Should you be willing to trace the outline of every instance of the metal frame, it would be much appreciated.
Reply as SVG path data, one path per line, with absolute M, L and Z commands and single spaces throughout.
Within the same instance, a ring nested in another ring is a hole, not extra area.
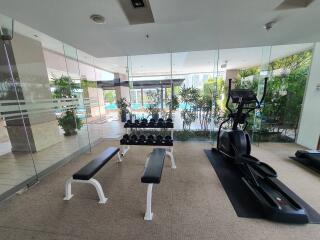
M 106 203 L 108 199 L 105 196 L 102 188 L 100 184 L 96 179 L 92 178 L 88 180 L 81 180 L 70 178 L 66 181 L 65 188 L 65 196 L 63 200 L 69 200 L 73 197 L 71 185 L 73 182 L 90 184 L 94 186 L 97 192 L 99 198 L 99 202 L 100 204 L 104 204 Z
M 105 197 L 101 184 L 95 179 L 93 178 L 88 179 L 90 180 L 85 180 L 73 179 L 72 177 L 68 179 L 65 184 L 65 196 L 63 200 L 67 200 L 66 201 L 70 200 L 73 196 L 72 191 L 72 186 L 71 188 L 72 183 L 83 183 L 90 184 L 94 186 L 97 192 L 99 198 L 99 202 L 100 204 L 104 204 L 107 202 L 108 198 Z M 122 159 L 120 154 L 118 150 L 117 156 L 118 158 L 118 162 L 122 162 Z
M 121 156 L 124 157 L 130 149 L 131 146 L 141 146 L 145 147 L 160 148 L 166 149 L 166 155 L 170 157 L 171 163 L 171 167 L 172 169 L 176 169 L 177 168 L 176 166 L 175 159 L 173 155 L 173 146 L 165 146 L 147 145 L 122 145 L 122 151 Z
M 152 208 L 152 194 L 153 184 L 151 183 L 152 184 L 148 184 L 147 193 L 147 199 L 146 212 L 144 218 L 144 220 L 149 221 L 151 221 L 153 217 Z

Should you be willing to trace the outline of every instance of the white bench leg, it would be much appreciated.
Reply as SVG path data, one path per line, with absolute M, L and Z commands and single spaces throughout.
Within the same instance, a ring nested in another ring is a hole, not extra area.
M 172 169 L 176 169 L 176 165 L 175 160 L 173 154 L 173 147 L 170 147 L 170 151 L 166 150 L 166 155 L 168 155 L 170 157 L 171 161 L 171 167 Z
M 117 156 L 118 158 L 118 162 L 122 162 L 122 159 L 120 153 L 118 151 Z
M 125 154 L 129 151 L 130 147 L 131 146 L 123 146 L 121 155 L 122 157 L 126 155 Z
M 65 195 L 64 200 L 70 200 L 73 196 L 71 188 L 71 183 L 72 185 L 73 180 L 74 179 L 70 178 L 66 181 L 65 188 Z
M 100 204 L 104 204 L 107 202 L 107 198 L 105 196 L 102 188 L 99 182 L 96 180 L 92 178 L 88 180 L 76 180 L 72 178 L 71 178 L 66 181 L 65 190 L 65 196 L 64 200 L 70 200 L 73 196 L 71 192 L 71 185 L 73 182 L 90 184 L 94 186 L 97 192 L 99 198 L 99 202 Z
M 147 201 L 146 212 L 144 218 L 144 220 L 151 221 L 153 217 L 152 208 L 152 194 L 153 184 L 148 184 L 147 195 Z
M 88 180 L 88 183 L 92 184 L 95 187 L 100 200 L 99 203 L 101 204 L 105 204 L 107 202 L 107 198 L 105 196 L 103 192 L 103 190 L 99 182 L 96 180 L 92 178 Z

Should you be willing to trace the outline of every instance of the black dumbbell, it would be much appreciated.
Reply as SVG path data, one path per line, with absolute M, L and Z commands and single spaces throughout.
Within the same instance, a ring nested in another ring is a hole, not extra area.
M 156 122 L 154 118 L 151 118 L 149 122 L 151 123 L 151 122 L 155 123 Z
M 163 136 L 159 135 L 156 137 L 156 140 L 157 144 L 161 144 L 163 140 Z
M 131 120 L 127 120 L 127 121 L 124 126 L 124 127 L 128 127 L 126 128 L 131 127 L 133 126 L 131 125 L 133 125 Z
M 163 118 L 159 118 L 158 121 L 159 122 L 164 122 L 164 119 Z
M 162 120 L 163 121 L 158 121 L 157 123 L 157 127 L 161 128 L 165 126 L 165 122 Z M 160 119 L 159 118 L 159 120 L 160 120 Z
M 135 120 L 135 124 L 138 126 L 140 123 L 140 121 L 139 120 Z
M 155 126 L 155 122 L 154 119 L 151 119 L 148 125 L 150 127 L 154 127 Z M 152 120 L 153 120 L 153 121 L 152 122 Z
M 168 118 L 166 121 L 166 127 L 168 128 L 172 128 L 173 127 L 173 123 L 171 118 Z
M 140 127 L 146 127 L 147 123 L 148 123 L 147 119 L 142 119 L 140 123 Z
M 138 140 L 139 144 L 145 144 L 146 139 L 145 135 L 140 135 Z
M 135 143 L 136 143 L 138 138 L 137 135 L 133 134 L 132 136 L 131 134 L 130 141 L 130 142 L 134 144 Z
M 167 145 L 171 145 L 172 143 L 172 137 L 170 135 L 166 135 L 168 136 L 165 136 L 165 144 Z
M 147 139 L 147 143 L 152 145 L 153 143 L 154 145 L 154 136 L 152 135 L 148 135 Z
M 130 138 L 128 134 L 124 134 L 126 135 L 123 135 L 123 137 L 120 141 L 121 144 L 126 144 L 130 143 Z

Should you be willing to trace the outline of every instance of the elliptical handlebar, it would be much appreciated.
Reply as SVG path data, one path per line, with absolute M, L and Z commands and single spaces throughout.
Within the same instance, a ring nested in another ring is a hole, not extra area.
M 229 103 L 231 96 L 231 90 L 232 80 L 230 77 L 228 87 L 228 97 L 226 103 L 226 107 L 231 114 L 233 113 L 231 108 L 229 107 Z
M 267 89 L 267 85 L 268 77 L 265 77 L 264 80 L 264 88 L 263 95 L 260 101 L 258 101 L 258 103 L 259 109 L 260 107 L 263 102 L 265 98 Z

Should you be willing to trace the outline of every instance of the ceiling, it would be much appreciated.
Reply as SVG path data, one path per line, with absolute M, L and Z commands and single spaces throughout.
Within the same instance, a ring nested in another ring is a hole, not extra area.
M 237 48 L 311 42 L 320 41 L 320 0 L 316 0 L 307 8 L 282 11 L 273 11 L 283 0 L 150 0 L 155 23 L 135 25 L 130 25 L 120 5 L 118 0 L 71 0 L 58 2 L 50 0 L 0 0 L 0 12 L 34 28 L 59 40 L 75 47 L 95 57 L 101 58 L 119 56 L 172 52 L 183 52 L 200 50 Z M 101 14 L 106 17 L 107 22 L 103 25 L 96 25 L 88 19 L 91 14 Z M 263 28 L 264 24 L 275 18 L 279 20 L 269 32 Z M 150 38 L 145 38 L 147 33 Z
M 172 74 L 178 74 L 197 73 L 204 72 L 223 71 L 229 69 L 239 69 L 259 65 L 264 61 L 270 61 L 284 57 L 299 52 L 313 48 L 313 43 L 306 43 L 304 44 L 279 45 L 270 47 L 261 47 L 241 48 L 203 51 L 184 52 L 174 53 L 172 55 Z M 130 75 L 135 76 L 166 75 L 170 75 L 171 71 L 170 61 L 171 61 L 169 52 L 162 54 L 140 55 L 125 57 L 118 57 L 102 58 L 98 59 L 100 66 L 106 69 L 109 69 L 115 72 L 126 73 L 127 63 L 129 67 Z M 221 68 L 221 65 L 227 62 L 226 68 Z

